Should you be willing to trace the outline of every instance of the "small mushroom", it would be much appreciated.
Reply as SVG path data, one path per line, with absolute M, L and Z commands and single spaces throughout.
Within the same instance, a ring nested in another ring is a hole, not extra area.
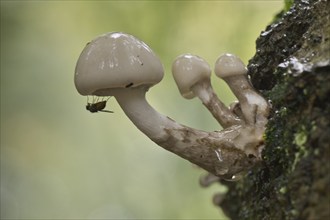
M 172 70 L 173 76 L 180 92 L 183 97 L 189 99 L 193 98 L 197 96 L 208 109 L 224 129 L 232 125 L 238 125 L 242 123 L 240 119 L 233 114 L 215 94 L 210 81 L 211 70 L 209 65 L 205 60 L 198 56 L 190 54 L 184 54 L 177 57 L 174 61 L 172 65 Z
M 248 78 L 247 73 L 247 69 L 242 61 L 237 57 L 235 55 L 226 53 L 218 58 L 215 64 L 215 74 L 219 77 L 226 81 L 229 86 L 239 101 L 240 107 L 243 114 L 245 120 L 248 125 L 252 125 L 256 124 L 262 126 L 263 126 L 267 123 L 267 119 L 269 108 L 267 101 L 253 88 Z
M 208 173 L 200 177 L 199 182 L 202 187 L 208 187 L 212 184 L 218 182 L 220 182 L 220 178 L 210 173 Z
M 169 118 L 157 112 L 147 101 L 145 96 L 149 88 L 161 81 L 163 74 L 163 67 L 159 59 L 147 45 L 133 36 L 128 34 L 115 32 L 105 34 L 96 38 L 84 48 L 77 62 L 74 79 L 76 88 L 81 95 L 114 96 L 125 113 L 128 117 L 135 125 L 139 129 L 153 141 L 164 148 L 186 159 L 212 173 L 218 176 L 232 176 L 252 166 L 255 158 L 251 158 L 240 148 L 235 147 L 240 144 L 235 141 L 238 137 L 242 128 L 238 124 L 222 131 L 208 132 L 194 129 L 180 124 Z

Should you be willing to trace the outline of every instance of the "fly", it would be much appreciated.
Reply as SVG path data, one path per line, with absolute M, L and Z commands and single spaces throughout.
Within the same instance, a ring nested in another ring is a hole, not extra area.
M 88 98 L 87 96 L 87 101 L 86 110 L 90 111 L 92 113 L 102 112 L 113 113 L 113 111 L 105 110 L 104 109 L 106 106 L 107 101 L 111 98 L 109 97 L 108 99 L 101 101 L 98 102 L 98 97 L 95 101 L 93 97 L 93 102 L 91 103 L 88 102 Z

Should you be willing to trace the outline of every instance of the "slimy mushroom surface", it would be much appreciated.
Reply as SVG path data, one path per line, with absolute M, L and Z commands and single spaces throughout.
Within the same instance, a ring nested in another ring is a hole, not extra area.
M 163 66 L 160 60 L 146 44 L 133 36 L 128 34 L 117 32 L 112 33 L 107 33 L 96 38 L 86 45 L 79 58 L 76 67 L 74 80 L 77 91 L 82 95 L 104 95 L 104 93 L 111 96 L 111 89 L 115 88 L 136 87 L 142 85 L 147 85 L 151 86 L 161 81 L 164 74 Z
M 260 158 L 259 148 L 262 142 L 262 125 L 255 129 L 259 119 L 250 112 L 246 113 L 245 106 L 254 103 L 247 97 L 243 97 L 246 104 L 242 103 L 239 97 L 241 116 L 230 110 L 218 99 L 211 86 L 210 81 L 211 70 L 209 66 L 202 58 L 192 55 L 183 55 L 175 61 L 172 68 L 180 91 L 186 99 L 198 96 L 225 129 L 220 131 L 208 132 L 186 126 L 179 123 L 154 109 L 147 101 L 146 94 L 150 88 L 162 80 L 164 73 L 163 65 L 160 60 L 147 44 L 131 35 L 119 32 L 114 32 L 99 36 L 86 45 L 77 62 L 74 78 L 76 89 L 81 95 L 114 96 L 126 115 L 136 127 L 158 145 L 199 166 L 218 177 L 232 180 L 234 176 L 244 172 L 255 164 Z M 254 117 L 253 123 L 245 123 Z

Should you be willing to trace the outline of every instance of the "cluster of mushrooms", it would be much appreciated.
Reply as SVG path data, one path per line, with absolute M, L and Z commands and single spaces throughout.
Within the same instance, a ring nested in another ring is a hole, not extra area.
M 263 139 L 269 108 L 267 101 L 252 87 L 247 76 L 247 69 L 239 58 L 231 54 L 224 54 L 217 59 L 214 70 L 215 74 L 226 82 L 238 100 L 228 108 L 217 96 L 212 88 L 210 80 L 211 70 L 207 62 L 200 57 L 190 54 L 185 54 L 176 58 L 172 66 L 172 73 L 180 92 L 184 98 L 190 99 L 197 96 L 224 129 L 220 131 L 208 132 L 192 128 L 178 123 L 172 119 L 156 111 L 147 101 L 145 96 L 149 88 L 161 81 L 164 74 L 163 66 L 160 60 L 144 42 L 129 34 L 118 32 L 112 32 L 99 36 L 86 45 L 79 58 L 76 66 L 74 80 L 77 91 L 82 95 L 86 96 L 115 97 L 121 108 L 136 127 L 158 145 L 193 163 L 206 170 L 214 176 L 229 180 L 235 180 L 243 173 L 248 170 L 257 162 L 261 160 L 261 152 L 264 146 Z

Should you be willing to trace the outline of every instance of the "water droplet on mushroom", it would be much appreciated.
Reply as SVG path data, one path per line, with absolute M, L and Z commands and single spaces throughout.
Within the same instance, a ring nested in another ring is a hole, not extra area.
M 222 162 L 223 161 L 221 149 L 217 149 L 213 152 L 215 152 L 217 157 L 220 162 Z

